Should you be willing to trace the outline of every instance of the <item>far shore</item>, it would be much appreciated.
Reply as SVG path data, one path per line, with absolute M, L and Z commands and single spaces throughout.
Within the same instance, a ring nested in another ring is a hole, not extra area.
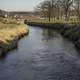
M 25 19 L 25 23 L 31 26 L 35 27 L 39 27 L 44 28 L 53 29 L 58 31 L 62 34 L 61 35 L 67 38 L 72 41 L 75 45 L 76 48 L 80 49 L 80 23 L 63 23 L 65 22 L 61 23 L 49 23 L 41 22 L 43 23 L 39 22 L 26 22 L 26 21 Z

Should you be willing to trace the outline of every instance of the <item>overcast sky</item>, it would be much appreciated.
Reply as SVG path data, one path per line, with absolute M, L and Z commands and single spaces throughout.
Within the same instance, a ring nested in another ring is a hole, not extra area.
M 44 0 L 0 0 L 0 9 L 2 9 L 8 11 L 31 11 L 35 8 L 33 7 L 37 7 L 35 6 L 37 5 L 42 1 Z

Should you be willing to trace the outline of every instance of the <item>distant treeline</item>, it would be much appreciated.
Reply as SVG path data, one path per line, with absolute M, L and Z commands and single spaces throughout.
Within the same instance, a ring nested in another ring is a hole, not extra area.
M 0 17 L 4 17 L 5 14 L 7 14 L 7 11 L 1 10 L 0 11 Z
M 35 15 L 34 12 L 30 12 L 24 11 L 26 12 L 22 11 L 11 11 L 13 12 L 9 12 L 10 16 L 18 15 L 22 16 L 20 15 L 24 16 L 31 15 Z
M 21 16 L 27 16 L 34 15 L 38 15 L 36 13 L 29 11 L 31 12 L 27 11 L 11 11 L 7 12 L 9 11 L 0 10 L 0 16 L 4 17 L 5 15 L 12 16 L 16 15 Z

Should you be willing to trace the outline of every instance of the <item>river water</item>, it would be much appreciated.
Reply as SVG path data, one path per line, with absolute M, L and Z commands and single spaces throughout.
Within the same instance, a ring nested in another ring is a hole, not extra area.
M 30 27 L 30 31 L 29 35 L 25 37 L 19 41 L 18 47 L 17 49 L 10 52 L 4 57 L 0 59 L 0 80 L 80 80 L 80 55 L 75 48 L 73 43 L 70 41 L 64 38 L 57 32 L 53 30 L 48 29 L 44 29 L 35 27 Z

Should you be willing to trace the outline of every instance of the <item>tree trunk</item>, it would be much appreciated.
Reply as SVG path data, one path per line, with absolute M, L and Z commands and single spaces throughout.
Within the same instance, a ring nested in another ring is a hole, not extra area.
M 68 21 L 68 10 L 66 10 L 65 13 L 65 20 Z
M 60 13 L 60 9 L 58 7 L 58 11 L 57 18 L 59 21 Z

